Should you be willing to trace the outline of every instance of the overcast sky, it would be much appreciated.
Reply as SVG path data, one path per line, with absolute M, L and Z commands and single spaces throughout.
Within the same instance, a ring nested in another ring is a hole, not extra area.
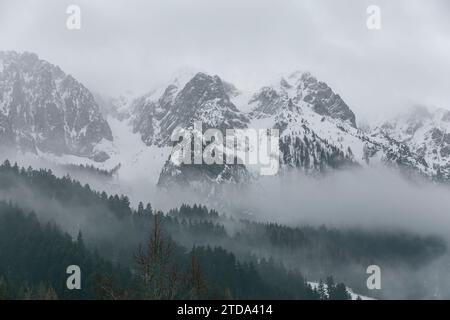
M 179 69 L 187 66 L 219 75 L 241 88 L 250 88 L 262 85 L 281 74 L 296 70 L 308 70 L 327 83 L 344 98 L 360 119 L 378 117 L 412 104 L 423 104 L 450 108 L 450 0 L 188 0 L 70 0 L 0 0 L 0 50 L 32 51 L 76 77 L 92 90 L 111 95 L 118 95 L 127 90 L 139 93 L 166 79 Z M 81 30 L 69 31 L 66 27 L 66 8 L 70 3 L 81 7 Z M 368 30 L 366 9 L 371 3 L 381 7 L 382 29 L 377 31 Z

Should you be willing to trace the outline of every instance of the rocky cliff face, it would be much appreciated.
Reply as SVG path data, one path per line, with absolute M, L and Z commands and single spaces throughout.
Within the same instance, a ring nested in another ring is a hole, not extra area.
M 245 128 L 248 123 L 248 118 L 233 105 L 228 94 L 229 86 L 217 76 L 212 76 L 202 73 L 198 73 L 185 83 L 177 80 L 165 88 L 160 96 L 157 92 L 152 92 L 136 100 L 133 105 L 134 113 L 132 121 L 135 132 L 141 133 L 144 142 L 149 145 L 170 145 L 170 138 L 174 128 L 188 128 L 196 121 L 202 121 L 204 129 L 211 128 L 223 129 L 232 128 Z
M 309 73 L 304 73 L 297 71 L 282 79 L 274 85 L 263 87 L 260 91 L 253 95 L 253 98 L 249 102 L 253 107 L 254 112 L 257 116 L 272 115 L 276 112 L 289 100 L 294 104 L 301 104 L 306 105 L 318 114 L 341 120 L 356 128 L 355 114 L 347 105 L 338 94 L 334 93 L 332 89 L 325 83 L 319 81 Z
M 147 145 L 165 146 L 175 144 L 170 139 L 175 129 L 180 128 L 192 131 L 195 122 L 201 121 L 203 132 L 210 128 L 220 129 L 224 134 L 227 129 L 233 129 L 246 128 L 249 121 L 248 117 L 237 109 L 230 99 L 229 95 L 232 91 L 233 87 L 218 77 L 197 72 L 192 78 L 182 81 L 176 80 L 164 89 L 152 92 L 136 100 L 133 104 L 134 113 L 131 119 L 135 132 L 139 132 Z M 248 174 L 244 166 L 221 164 L 212 166 L 204 164 L 184 164 L 176 165 L 169 158 L 162 170 L 158 184 L 162 186 L 179 185 L 198 185 L 202 183 L 242 182 L 247 179 Z
M 147 144 L 168 145 L 171 134 L 176 127 L 191 128 L 194 121 L 202 121 L 206 127 L 223 129 L 230 128 L 244 128 L 263 129 L 274 128 L 279 130 L 280 172 L 296 169 L 309 173 L 321 173 L 331 170 L 358 166 L 385 165 L 399 168 L 434 179 L 438 177 L 447 177 L 448 167 L 448 159 L 447 130 L 445 126 L 450 116 L 442 111 L 434 116 L 425 114 L 423 119 L 405 120 L 406 122 L 386 123 L 372 131 L 357 129 L 355 115 L 345 102 L 326 84 L 319 81 L 308 73 L 295 72 L 274 84 L 266 86 L 253 93 L 242 93 L 231 84 L 222 80 L 218 77 L 200 73 L 182 82 L 175 82 L 162 90 L 159 96 L 152 93 L 136 100 L 134 104 L 134 115 L 132 119 L 135 131 L 141 133 L 143 139 Z M 240 181 L 247 181 L 251 175 L 244 165 L 235 171 L 226 165 L 212 169 L 207 166 L 191 165 L 178 166 L 168 162 L 161 172 L 160 183 L 166 185 L 173 181 L 178 181 L 182 184 L 194 180 L 193 176 L 202 177 L 209 182 Z M 251 110 L 245 114 L 238 110 Z
M 96 149 L 96 145 L 105 140 L 112 141 L 112 135 L 109 125 L 102 116 L 98 106 L 89 90 L 71 76 L 64 73 L 60 68 L 40 59 L 33 53 L 0 52 L 0 145 L 4 147 L 10 147 L 33 152 L 41 151 L 59 155 L 66 154 L 88 157 L 97 161 L 103 161 L 107 159 L 107 154 Z
M 387 165 L 397 167 L 440 181 L 450 181 L 450 112 L 442 109 L 430 110 L 418 107 L 406 114 L 395 119 L 381 123 L 372 130 L 357 129 L 355 115 L 343 99 L 325 83 L 318 80 L 309 73 L 295 72 L 253 92 L 242 92 L 231 83 L 205 73 L 185 74 L 165 86 L 137 98 L 125 97 L 111 102 L 109 113 L 129 123 L 145 144 L 156 148 L 172 146 L 171 135 L 177 127 L 199 135 L 209 128 L 221 129 L 225 137 L 225 129 L 278 129 L 280 133 L 279 140 L 279 171 L 284 172 L 293 169 L 315 174 L 337 169 L 356 166 Z M 63 155 L 74 155 L 104 162 L 111 154 L 111 150 L 105 147 L 113 139 L 110 127 L 103 117 L 98 105 L 90 91 L 70 75 L 65 74 L 60 68 L 40 59 L 33 53 L 0 52 L 0 148 L 12 148 L 30 152 Z M 251 180 L 254 170 L 243 164 L 199 165 L 177 164 L 169 159 L 161 169 L 158 185 L 214 183 L 239 183 Z M 193 124 L 199 121 L 203 124 L 202 132 L 194 132 Z
M 430 175 L 439 180 L 450 181 L 450 111 L 442 109 L 429 109 L 425 107 L 413 107 L 409 111 L 398 117 L 392 120 L 386 121 L 375 127 L 371 134 L 373 138 L 382 143 L 387 143 L 393 146 L 400 146 L 391 152 L 394 157 L 402 150 L 416 156 L 421 161 L 418 165 Z

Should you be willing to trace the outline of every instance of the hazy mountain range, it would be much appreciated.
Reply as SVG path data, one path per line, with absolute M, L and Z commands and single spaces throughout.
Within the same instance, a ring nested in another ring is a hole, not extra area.
M 170 135 L 176 127 L 190 128 L 195 121 L 202 121 L 205 127 L 222 129 L 241 128 L 276 128 L 280 130 L 280 175 L 293 169 L 312 174 L 322 173 L 341 168 L 385 165 L 398 168 L 436 180 L 447 181 L 450 176 L 450 111 L 442 109 L 431 110 L 424 107 L 418 107 L 395 119 L 374 125 L 370 130 L 357 128 L 357 117 L 341 96 L 326 84 L 307 72 L 296 71 L 254 92 L 243 91 L 218 76 L 205 73 L 190 73 L 177 76 L 170 84 L 157 88 L 152 88 L 143 96 L 121 95 L 112 99 L 99 97 L 58 67 L 31 53 L 0 52 L 0 147 L 36 154 L 53 155 L 61 161 L 73 162 L 74 157 L 88 161 L 101 168 L 107 161 L 124 162 L 128 160 L 113 156 L 121 153 L 110 124 L 111 119 L 126 124 L 130 131 L 140 136 L 143 143 L 154 151 L 171 149 Z M 158 161 L 159 185 L 190 184 L 205 181 L 215 183 L 248 181 L 257 177 L 245 166 L 222 165 L 213 167 L 205 165 L 198 166 L 176 165 L 167 160 L 169 155 L 164 151 Z

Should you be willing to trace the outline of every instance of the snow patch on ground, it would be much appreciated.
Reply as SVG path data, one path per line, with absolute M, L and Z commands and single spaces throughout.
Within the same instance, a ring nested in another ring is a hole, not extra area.
M 351 288 L 347 287 L 347 290 L 351 296 L 352 300 L 357 300 L 359 296 L 361 299 L 362 300 L 376 300 L 376 299 L 369 297 L 357 294 L 358 293 L 353 292 L 353 290 Z M 317 289 L 317 288 L 319 284 L 318 282 L 308 282 L 308 283 L 313 289 Z M 324 283 L 324 285 L 326 289 L 326 285 Z

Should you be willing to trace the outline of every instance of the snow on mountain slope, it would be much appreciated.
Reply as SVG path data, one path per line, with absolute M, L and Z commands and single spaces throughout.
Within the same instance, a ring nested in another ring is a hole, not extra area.
M 295 72 L 274 83 L 253 92 L 241 91 L 231 83 L 202 72 L 184 71 L 167 85 L 156 87 L 137 99 L 128 94 L 112 100 L 106 111 L 110 116 L 107 123 L 102 117 L 97 104 L 88 90 L 57 68 L 31 54 L 2 53 L 0 79 L 0 138 L 20 145 L 23 152 L 31 151 L 39 158 L 51 163 L 94 165 L 98 168 L 110 170 L 120 163 L 119 178 L 125 189 L 136 180 L 148 185 L 164 185 L 181 181 L 199 184 L 204 180 L 216 183 L 246 181 L 255 171 L 249 166 L 234 167 L 226 164 L 212 168 L 205 165 L 193 167 L 175 166 L 168 161 L 171 153 L 170 137 L 174 129 L 179 127 L 191 130 L 194 121 L 202 121 L 204 128 L 231 129 L 280 129 L 280 158 L 281 172 L 294 168 L 313 173 L 352 166 L 386 165 L 402 167 L 429 177 L 450 179 L 450 113 L 441 109 L 433 113 L 421 112 L 380 125 L 371 133 L 356 128 L 356 117 L 340 96 L 327 85 L 306 72 Z
M 176 127 L 187 128 L 192 125 L 194 121 L 202 121 L 206 127 L 222 129 L 231 128 L 244 128 L 248 120 L 232 103 L 227 93 L 230 87 L 217 76 L 211 76 L 204 73 L 197 73 L 189 81 L 176 81 L 163 90 L 153 91 L 136 100 L 133 105 L 134 113 L 132 119 L 134 131 L 140 133 L 144 142 L 148 145 L 169 145 L 172 132 Z
M 111 170 L 120 165 L 120 167 L 111 179 L 107 180 L 98 180 L 94 177 L 84 177 L 73 176 L 83 183 L 88 183 L 95 189 L 100 191 L 104 190 L 112 194 L 125 194 L 130 197 L 132 204 L 136 206 L 138 201 L 147 201 L 155 199 L 156 188 L 161 170 L 169 156 L 171 151 L 170 147 L 147 146 L 142 141 L 140 135 L 132 132 L 132 127 L 125 121 L 121 121 L 109 116 L 108 121 L 112 131 L 114 142 L 104 141 L 102 148 L 107 152 L 109 157 L 106 161 L 99 163 L 87 158 L 70 155 L 57 155 L 50 153 L 37 152 L 37 154 L 30 152 L 20 152 L 14 155 L 0 154 L 0 162 L 8 158 L 12 161 L 16 161 L 20 166 L 38 168 L 49 168 L 53 170 L 55 174 L 62 176 L 68 173 L 64 169 L 64 165 L 76 165 L 93 166 L 96 168 L 104 170 Z
M 406 172 L 434 178 L 442 173 L 443 168 L 433 170 L 425 160 L 426 154 L 420 151 L 424 149 L 429 150 L 430 139 L 422 138 L 423 143 L 418 147 L 410 146 L 391 137 L 361 130 L 356 127 L 355 116 L 339 95 L 335 94 L 325 83 L 317 81 L 310 73 L 295 72 L 290 75 L 282 78 L 274 84 L 262 88 L 252 95 L 248 93 L 233 98 L 239 108 L 245 110 L 253 110 L 248 114 L 251 120 L 249 127 L 272 127 L 280 129 L 280 149 L 282 156 L 281 163 L 283 168 L 299 168 L 307 172 L 321 172 L 325 170 L 353 166 L 371 166 L 386 165 L 399 168 Z M 443 130 L 428 131 L 426 137 L 432 137 L 434 132 L 435 140 L 445 141 L 446 136 Z M 442 148 L 441 155 L 447 153 L 446 146 L 441 144 Z M 441 117 L 445 123 L 446 117 L 443 113 Z M 245 102 L 245 97 L 252 97 Z
M 107 162 L 111 166 L 120 162 L 121 167 L 118 173 L 118 178 L 119 184 L 123 187 L 126 194 L 142 195 L 141 199 L 145 199 L 145 192 L 147 191 L 151 194 L 149 189 L 156 187 L 160 174 L 165 162 L 168 158 L 171 151 L 170 147 L 147 146 L 142 141 L 139 135 L 132 132 L 132 128 L 124 121 L 120 121 L 116 119 L 110 118 L 108 120 L 113 131 L 116 152 L 111 155 L 111 159 Z
M 143 141 L 148 145 L 168 145 L 171 133 L 176 127 L 191 128 L 194 121 L 200 120 L 208 127 L 223 129 L 229 128 L 280 129 L 280 162 L 282 171 L 293 168 L 297 168 L 309 173 L 317 173 L 339 168 L 354 166 L 367 166 L 390 165 L 433 178 L 441 172 L 429 167 L 420 148 L 412 148 L 404 143 L 373 133 L 369 133 L 356 127 L 355 115 L 338 94 L 334 93 L 324 82 L 320 82 L 309 73 L 295 72 L 255 92 L 244 92 L 216 76 L 210 76 L 204 73 L 197 73 L 189 80 L 184 81 L 184 87 L 175 82 L 157 93 L 153 92 L 136 100 L 134 106 L 132 121 L 134 131 L 140 133 Z M 217 181 L 223 170 L 214 170 L 214 174 L 206 167 L 191 169 L 174 166 L 167 162 L 163 170 L 160 181 L 175 180 L 183 181 L 194 180 L 192 175 L 207 177 L 207 181 Z M 434 136 L 435 141 L 445 141 L 446 135 L 440 131 L 435 130 L 427 136 Z M 239 181 L 248 180 L 234 176 L 230 181 Z M 445 146 L 440 150 L 441 156 L 447 153 Z M 248 174 L 248 172 L 235 172 L 235 174 Z M 430 143 L 429 138 L 425 143 Z
M 366 157 L 364 145 L 365 145 L 364 134 L 359 130 L 338 119 L 322 116 L 313 111 L 308 104 L 300 102 L 296 105 L 288 101 L 287 104 L 282 106 L 275 114 L 274 116 L 262 118 L 254 118 L 251 122 L 250 127 L 256 126 L 261 128 L 261 122 L 265 123 L 264 126 L 271 125 L 281 130 L 281 139 L 291 136 L 299 137 L 301 139 L 307 138 L 320 140 L 327 144 L 335 146 L 344 152 L 351 153 L 353 159 L 358 163 L 362 165 L 366 164 Z
M 354 114 L 338 95 L 333 92 L 325 83 L 318 81 L 308 73 L 295 72 L 272 86 L 265 87 L 255 93 L 243 92 L 230 83 L 224 81 L 217 76 L 211 76 L 204 73 L 197 73 L 182 86 L 179 81 L 172 83 L 163 90 L 154 90 L 142 97 L 135 100 L 131 119 L 135 132 L 139 132 L 147 145 L 168 145 L 171 133 L 176 127 L 191 128 L 194 121 L 202 121 L 205 128 L 231 129 L 250 128 L 278 128 L 281 132 L 282 162 L 288 166 L 301 167 L 307 170 L 322 170 L 324 165 L 337 167 L 341 164 L 359 163 L 364 165 L 368 159 L 364 148 L 366 141 L 361 137 L 362 133 L 356 129 Z M 187 169 L 173 166 L 168 162 L 162 172 L 162 182 L 177 176 L 183 181 L 187 181 L 182 172 Z M 216 170 L 212 177 L 211 171 L 206 168 L 194 168 L 197 170 L 188 170 L 192 181 L 192 172 L 209 178 L 207 180 L 216 181 L 223 170 Z M 232 175 L 231 180 L 237 181 L 246 180 Z M 295 145 L 289 146 L 291 137 Z M 250 111 L 245 113 L 238 109 Z
M 133 114 L 131 121 L 135 132 L 140 134 L 144 142 L 149 146 L 172 146 L 171 136 L 175 129 L 181 128 L 192 131 L 195 122 L 201 122 L 203 131 L 212 128 L 220 130 L 246 128 L 249 120 L 230 100 L 230 96 L 235 94 L 236 88 L 231 84 L 224 81 L 218 77 L 199 72 L 191 78 L 185 77 L 181 80 L 177 80 L 170 84 L 163 90 L 155 90 L 135 100 L 133 104 Z M 167 161 L 162 169 L 158 185 L 167 186 L 174 184 L 198 185 L 202 181 L 206 183 L 214 181 L 240 181 L 245 180 L 246 173 L 245 167 L 239 166 L 230 166 L 226 164 L 214 166 L 202 165 L 174 165 L 171 161 Z
M 341 120 L 350 124 L 351 126 L 356 127 L 355 115 L 338 94 L 334 93 L 332 89 L 325 83 L 319 81 L 308 72 L 296 71 L 287 76 L 283 77 L 276 83 L 262 88 L 256 93 L 253 96 L 247 103 L 251 105 L 253 110 L 257 117 L 267 115 L 271 115 L 279 109 L 286 101 L 291 100 L 293 104 L 297 104 L 301 103 L 308 106 L 318 114 Z
M 450 179 L 450 110 L 438 109 L 431 110 L 425 107 L 414 107 L 404 114 L 399 116 L 392 120 L 386 121 L 374 129 L 372 133 L 372 137 L 381 143 L 387 143 L 396 144 L 402 146 L 422 159 L 421 165 L 427 174 L 441 180 L 446 180 Z
M 280 130 L 280 149 L 282 157 L 280 161 L 284 168 L 295 167 L 309 172 L 314 171 L 318 172 L 330 168 L 336 168 L 348 165 L 367 165 L 370 159 L 372 164 L 379 163 L 380 156 L 376 152 L 368 153 L 367 149 L 373 145 L 362 131 L 357 129 L 355 123 L 355 115 L 339 96 L 332 91 L 325 83 L 317 81 L 310 73 L 295 72 L 269 86 L 265 86 L 255 93 L 251 94 L 245 93 L 240 97 L 234 98 L 239 108 L 249 110 L 250 123 L 248 128 L 276 128 Z
M 12 51 L 0 52 L 1 69 L 0 76 L 0 147 L 17 149 L 35 152 L 52 153 L 58 155 L 66 154 L 90 158 L 99 162 L 106 160 L 107 154 L 95 146 L 103 140 L 112 141 L 111 130 L 101 113 L 99 107 L 90 91 L 70 75 L 66 75 L 60 68 L 40 59 L 36 54 L 26 52 L 21 54 Z

